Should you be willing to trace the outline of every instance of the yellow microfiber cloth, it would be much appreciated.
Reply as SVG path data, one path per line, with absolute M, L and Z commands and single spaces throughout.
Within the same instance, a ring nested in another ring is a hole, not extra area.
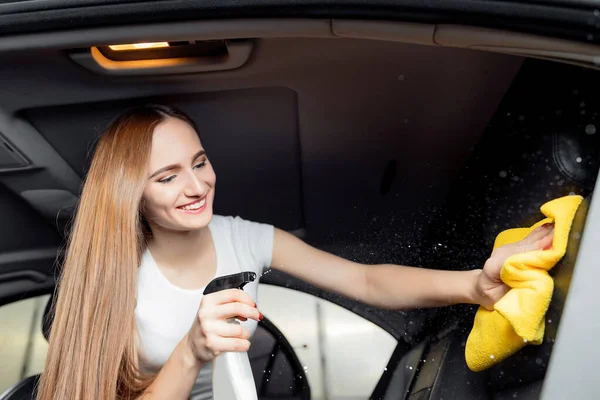
M 581 196 L 572 195 L 555 199 L 544 204 L 540 211 L 547 217 L 529 228 L 516 228 L 501 232 L 495 240 L 494 248 L 522 240 L 532 231 L 539 226 L 548 223 L 554 223 L 553 249 L 533 251 L 516 254 L 506 259 L 500 274 L 502 280 L 510 289 L 506 295 L 495 304 L 493 312 L 480 306 L 476 314 L 473 327 L 467 340 L 465 354 L 468 367 L 475 372 L 482 371 L 512 355 L 528 344 L 542 344 L 545 327 L 545 318 L 552 296 L 554 284 L 552 277 L 547 272 L 564 256 L 573 219 L 577 210 L 583 199 Z

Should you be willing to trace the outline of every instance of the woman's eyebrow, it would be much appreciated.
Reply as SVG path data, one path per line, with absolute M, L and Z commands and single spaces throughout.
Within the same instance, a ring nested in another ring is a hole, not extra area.
M 160 174 L 167 171 L 174 169 L 181 168 L 180 164 L 170 164 L 159 169 L 152 174 L 149 178 L 150 179 L 151 179 Z M 199 158 L 200 157 L 206 154 L 205 150 L 201 150 L 193 156 L 192 161 L 192 162 Z

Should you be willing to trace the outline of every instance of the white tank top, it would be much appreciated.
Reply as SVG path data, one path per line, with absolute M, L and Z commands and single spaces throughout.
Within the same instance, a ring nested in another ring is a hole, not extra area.
M 166 362 L 178 344 L 191 327 L 202 299 L 204 288 L 190 290 L 181 288 L 171 283 L 160 271 L 150 252 L 146 249 L 139 268 L 137 302 L 135 311 L 136 325 L 140 342 L 139 350 L 140 368 L 145 371 L 158 371 Z M 237 217 L 226 217 L 214 215 L 209 225 L 216 254 L 216 277 L 227 275 L 243 271 L 253 271 L 260 277 L 264 268 L 270 267 L 272 257 L 274 226 L 247 221 Z M 191 394 L 191 400 L 212 400 L 212 362 L 202 366 Z M 257 293 L 258 279 L 246 285 L 244 289 L 258 304 Z M 249 320 L 242 323 L 253 336 L 257 325 L 257 321 Z

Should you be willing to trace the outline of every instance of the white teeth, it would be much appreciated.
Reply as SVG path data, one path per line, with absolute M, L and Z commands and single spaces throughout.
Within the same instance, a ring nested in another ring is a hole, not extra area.
M 202 199 L 198 202 L 184 207 L 179 207 L 182 208 L 184 210 L 190 211 L 192 210 L 196 210 L 204 206 L 206 199 Z

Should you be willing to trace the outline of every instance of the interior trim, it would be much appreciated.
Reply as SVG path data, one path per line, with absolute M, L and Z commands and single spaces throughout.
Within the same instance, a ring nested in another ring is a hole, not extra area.
M 71 59 L 85 68 L 99 74 L 115 76 L 150 75 L 177 74 L 205 72 L 232 70 L 243 66 L 251 56 L 254 46 L 252 41 L 227 41 L 227 55 L 219 56 L 172 58 L 120 61 L 110 60 L 96 46 L 86 51 L 70 53 Z
M 321 37 L 332 37 L 331 28 L 331 21 L 327 19 L 250 19 L 190 21 L 173 23 L 164 23 L 130 26 L 122 26 L 26 34 L 15 36 L 6 36 L 0 37 L 0 52 L 43 50 L 54 50 L 78 48 L 125 43 L 167 41 L 205 40 L 242 39 L 250 38 Z
M 65 161 L 31 124 L 20 118 L 9 115 L 0 109 L 0 129 L 3 134 L 10 141 L 12 146 L 25 156 L 32 164 L 25 168 L 22 173 L 32 169 L 38 170 L 43 169 L 49 171 L 56 180 L 60 181 L 60 187 L 69 190 L 73 193 L 78 193 L 81 182 L 81 178 Z M 0 181 L 1 181 L 18 193 L 30 188 L 24 187 L 18 183 L 18 179 L 13 179 L 15 173 L 9 173 L 5 174 L 0 174 Z
M 436 29 L 436 25 L 432 24 L 427 24 L 404 22 L 382 21 L 352 20 L 333 19 L 331 23 L 332 33 L 336 36 L 346 38 L 377 40 L 406 43 L 428 45 L 436 45 L 434 38 Z
M 454 47 L 539 58 L 597 69 L 600 65 L 600 45 L 519 32 L 470 26 L 372 20 L 284 18 L 280 19 L 258 19 L 232 19 L 189 21 L 176 23 L 162 23 L 131 26 L 123 26 L 37 33 L 0 37 L 0 52 L 71 49 L 122 43 L 189 40 L 192 36 L 195 40 L 212 40 L 258 38 L 320 37 L 327 38 L 332 37 L 377 40 L 427 45 Z
M 465 48 L 539 58 L 560 62 L 566 62 L 594 69 L 599 69 L 600 63 L 600 46 L 596 45 L 540 36 L 493 29 L 471 27 L 452 25 L 437 25 L 434 38 L 436 44 L 444 46 Z
M 538 33 L 543 35 L 567 37 L 577 40 L 584 39 L 590 28 L 588 20 L 596 6 L 578 0 L 568 3 L 564 0 L 522 0 L 518 1 L 498 0 L 454 0 L 434 1 L 412 0 L 371 0 L 367 3 L 363 0 L 322 0 L 316 1 L 248 0 L 244 1 L 234 0 L 205 1 L 189 0 L 168 1 L 160 0 L 124 0 L 120 2 L 113 0 L 63 0 L 59 2 L 50 0 L 18 1 L 0 8 L 0 22 L 3 34 L 17 34 L 65 29 L 75 29 L 92 26 L 105 27 L 123 24 L 127 25 L 196 19 L 244 18 L 250 16 L 265 18 L 320 18 L 324 16 L 342 18 L 366 17 L 376 20 L 421 21 L 450 22 L 504 29 L 508 27 L 513 30 Z
M 336 19 L 287 19 L 231 19 L 152 24 L 144 25 L 86 29 L 28 34 L 0 37 L 0 52 L 20 51 L 46 49 L 72 49 L 120 43 L 187 40 L 191 37 L 197 40 L 290 37 L 332 37 L 378 40 L 428 45 L 436 45 L 465 48 L 546 59 L 559 62 L 572 63 L 586 67 L 597 69 L 600 64 L 600 46 L 596 45 L 523 33 L 469 26 L 404 22 Z
M 11 142 L 11 146 L 29 160 L 30 164 L 18 170 L 6 169 L 0 171 L 0 182 L 6 186 L 15 193 L 17 193 L 34 208 L 47 217 L 54 219 L 59 215 L 60 211 L 73 206 L 73 199 L 77 198 L 81 184 L 81 178 L 37 130 L 26 121 L 0 110 L 0 129 L 5 137 Z M 35 189 L 41 180 L 46 184 L 46 194 L 52 193 L 56 194 L 60 190 L 61 196 L 55 195 L 51 198 L 40 196 L 28 191 Z M 22 179 L 24 174 L 30 173 L 33 179 Z M 5 255 L 0 255 L 0 265 L 7 262 L 1 258 Z M 34 196 L 27 196 L 22 194 L 30 194 Z M 57 189 L 56 193 L 50 189 Z
M 596 45 L 530 34 L 493 29 L 468 26 L 440 24 L 436 25 L 412 23 L 400 23 L 385 21 L 346 20 L 332 20 L 332 32 L 338 37 L 366 39 L 462 48 L 521 56 L 539 58 L 557 62 L 562 62 L 600 70 L 600 46 Z
M 600 233 L 600 185 L 596 185 L 592 196 L 584 230 L 569 290 L 569 294 L 566 300 L 540 398 L 544 400 L 583 399 L 597 398 L 600 390 L 597 361 L 600 356 L 600 348 L 597 344 L 597 339 L 600 335 L 600 321 L 593 311 L 600 307 L 600 297 L 598 293 L 598 280 L 600 272 L 598 268 Z
M 26 262 L 45 260 L 55 260 L 60 253 L 59 248 L 43 248 L 39 249 L 35 249 L 22 251 L 4 252 L 0 252 L 0 266 L 5 265 Z

